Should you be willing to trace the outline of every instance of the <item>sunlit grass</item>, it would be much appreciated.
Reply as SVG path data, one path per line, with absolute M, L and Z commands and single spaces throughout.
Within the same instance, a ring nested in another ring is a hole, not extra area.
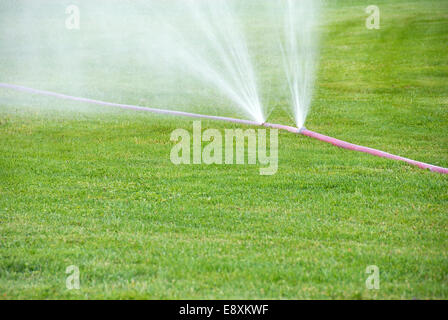
M 249 298 L 353 298 L 358 299 L 385 298 L 427 299 L 448 297 L 447 177 L 401 163 L 340 149 L 308 138 L 285 133 L 279 135 L 279 170 L 275 176 L 259 176 L 258 166 L 174 166 L 170 161 L 170 133 L 177 128 L 193 129 L 191 120 L 125 111 L 116 111 L 0 90 L 0 299 L 30 298 Z M 313 106 L 306 126 L 310 129 L 350 141 L 441 166 L 448 167 L 448 50 L 447 1 L 378 1 L 382 14 L 382 29 L 375 31 L 365 29 L 365 1 L 337 1 L 328 8 L 323 29 L 320 67 Z M 80 266 L 81 290 L 68 291 L 65 286 L 65 268 L 70 265 Z M 367 290 L 365 270 L 370 264 L 380 267 L 381 290 Z M 268 120 L 291 125 L 292 120 L 278 108 Z M 121 102 L 137 102 L 138 91 L 120 96 Z M 203 128 L 231 128 L 226 123 L 202 122 Z M 106 79 L 112 83 L 122 79 Z M 148 95 L 143 103 L 151 103 Z M 278 101 L 279 107 L 288 101 Z

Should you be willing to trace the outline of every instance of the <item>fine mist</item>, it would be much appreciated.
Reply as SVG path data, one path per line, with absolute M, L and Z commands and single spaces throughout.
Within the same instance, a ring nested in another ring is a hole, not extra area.
M 123 0 L 55 1 L 3 0 L 0 4 L 0 81 L 73 95 L 114 102 L 216 115 L 241 117 L 264 123 L 274 108 L 282 107 L 289 111 L 299 127 L 303 126 L 311 103 L 317 53 L 316 26 L 318 7 L 315 1 L 307 0 L 167 0 Z M 79 11 L 79 26 L 75 28 L 68 27 L 73 20 L 73 11 L 66 11 L 73 4 Z

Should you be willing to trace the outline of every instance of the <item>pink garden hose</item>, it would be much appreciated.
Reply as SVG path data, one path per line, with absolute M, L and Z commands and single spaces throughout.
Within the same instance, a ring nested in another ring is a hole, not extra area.
M 432 171 L 444 174 L 448 174 L 448 169 L 394 155 L 386 152 L 350 143 L 327 136 L 314 132 L 304 128 L 300 129 L 294 127 L 276 124 L 266 123 L 261 123 L 254 121 L 230 118 L 227 117 L 213 116 L 177 111 L 158 109 L 131 105 L 105 102 L 103 101 L 71 96 L 63 94 L 4 83 L 0 83 L 0 87 L 25 92 L 41 95 L 50 96 L 63 99 L 98 105 L 116 107 L 127 109 L 145 111 L 161 114 L 165 114 L 212 120 L 223 121 L 247 125 L 262 126 L 284 130 L 296 134 L 300 134 L 326 142 L 342 148 L 370 154 L 376 156 L 405 162 L 423 169 L 428 169 Z
M 432 171 L 444 174 L 448 174 L 448 168 L 445 168 L 413 160 L 395 155 L 379 150 L 362 146 L 357 145 L 340 140 L 317 133 L 306 129 L 302 129 L 300 133 L 309 137 L 311 137 L 322 141 L 327 142 L 339 147 L 351 150 L 367 153 L 375 156 L 382 157 L 394 160 L 403 161 L 407 163 L 412 165 L 417 166 L 423 169 L 428 169 Z

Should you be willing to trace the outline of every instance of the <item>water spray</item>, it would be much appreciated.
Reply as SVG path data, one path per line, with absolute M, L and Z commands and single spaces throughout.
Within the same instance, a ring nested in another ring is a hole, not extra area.
M 0 83 L 0 87 L 28 93 L 85 103 L 131 110 L 151 112 L 153 113 L 187 117 L 194 118 L 228 122 L 246 125 L 259 126 L 287 131 L 296 134 L 301 134 L 325 142 L 329 143 L 341 148 L 370 154 L 376 156 L 404 162 L 420 168 L 443 174 L 448 174 L 448 168 L 441 167 L 413 160 L 392 154 L 379 150 L 350 143 L 309 130 L 304 127 L 300 128 L 278 124 L 266 123 L 261 123 L 256 121 L 217 116 L 206 115 L 193 113 L 153 108 L 124 104 L 108 102 L 86 98 L 73 96 L 42 90 L 12 84 Z

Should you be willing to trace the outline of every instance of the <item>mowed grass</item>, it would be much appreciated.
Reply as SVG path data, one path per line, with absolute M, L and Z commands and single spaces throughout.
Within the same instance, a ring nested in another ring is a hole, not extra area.
M 171 132 L 177 128 L 192 130 L 192 120 L 127 111 L 115 111 L 18 93 L 0 89 L 0 298 L 89 299 L 119 298 L 174 299 L 293 299 L 301 298 L 384 299 L 431 299 L 448 297 L 448 177 L 401 163 L 341 149 L 304 137 L 281 132 L 279 136 L 279 169 L 275 176 L 259 176 L 259 166 L 215 165 L 174 165 L 170 162 Z M 320 64 L 314 103 L 306 125 L 311 130 L 448 168 L 448 2 L 423 1 L 376 1 L 381 10 L 381 30 L 365 29 L 365 1 L 331 1 L 325 9 Z M 81 290 L 67 290 L 65 270 L 71 264 L 80 268 Z M 367 290 L 365 283 L 369 264 L 380 268 L 380 290 Z M 290 124 L 292 120 L 280 111 L 275 111 L 269 121 Z M 202 121 L 202 128 L 241 128 L 223 123 Z M 135 92 L 122 97 L 123 101 L 135 102 Z M 1 68 L 10 68 L 2 61 Z M 288 101 L 278 101 L 280 107 Z

